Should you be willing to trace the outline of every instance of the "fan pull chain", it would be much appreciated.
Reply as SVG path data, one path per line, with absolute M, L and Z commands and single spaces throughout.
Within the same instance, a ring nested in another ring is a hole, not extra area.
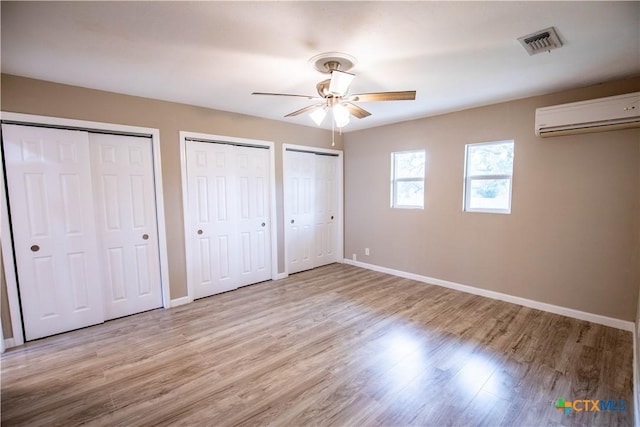
M 335 121 L 332 116 L 331 120 L 332 124 L 332 147 L 336 146 L 335 145 Z

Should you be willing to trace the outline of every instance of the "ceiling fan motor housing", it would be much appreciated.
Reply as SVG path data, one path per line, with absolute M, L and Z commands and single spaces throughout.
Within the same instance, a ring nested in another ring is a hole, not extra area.
M 327 79 L 320 82 L 316 85 L 317 90 L 319 95 L 324 98 L 332 97 L 334 96 L 329 90 L 330 83 L 330 79 Z

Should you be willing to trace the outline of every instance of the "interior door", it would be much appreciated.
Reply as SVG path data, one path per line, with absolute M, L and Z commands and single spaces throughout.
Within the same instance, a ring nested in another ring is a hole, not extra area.
M 104 134 L 89 134 L 97 226 L 104 290 L 106 319 L 111 319 L 162 307 L 162 298 L 153 173 L 151 138 Z
M 271 261 L 270 257 L 271 249 L 271 226 L 270 222 L 269 197 L 269 150 L 261 148 L 253 147 L 233 146 L 232 149 L 235 155 L 235 180 L 237 200 L 237 235 L 239 250 L 239 268 L 238 287 L 264 281 L 271 279 Z
M 314 268 L 315 264 L 314 254 L 315 248 L 314 212 L 315 196 L 315 161 L 316 155 L 312 153 L 286 150 L 284 159 L 286 178 L 284 190 L 285 208 L 285 225 L 287 229 L 286 237 L 288 272 L 290 274 Z
M 271 263 L 269 169 L 269 151 L 263 148 L 238 146 L 228 144 L 197 141 L 186 141 L 188 207 L 189 215 L 190 273 L 195 299 L 234 289 L 238 287 L 271 279 Z
M 26 339 L 30 340 L 103 322 L 103 299 L 100 286 L 95 286 L 96 278 L 100 277 L 94 210 L 92 201 L 92 180 L 89 158 L 89 138 L 87 132 L 2 124 L 2 128 L 8 193 L 20 294 Z

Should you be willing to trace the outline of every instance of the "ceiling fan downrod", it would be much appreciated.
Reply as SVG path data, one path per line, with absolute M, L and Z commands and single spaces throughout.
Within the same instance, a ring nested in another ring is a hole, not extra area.
M 338 70 L 342 67 L 341 66 L 340 62 L 336 61 L 328 61 L 324 63 L 325 69 L 326 67 L 326 72 L 329 74 L 334 71 Z

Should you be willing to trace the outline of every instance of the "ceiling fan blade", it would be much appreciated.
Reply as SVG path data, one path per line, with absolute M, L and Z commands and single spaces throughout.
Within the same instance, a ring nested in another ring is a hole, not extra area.
M 359 119 L 361 119 L 371 115 L 371 113 L 356 105 L 348 102 L 343 104 L 348 110 L 351 114 Z
M 331 73 L 331 77 L 329 87 L 329 92 L 335 96 L 344 96 L 347 92 L 351 83 L 356 75 L 349 73 L 337 70 L 333 70 Z
M 384 92 L 370 93 L 356 94 L 349 97 L 350 102 L 351 101 L 370 102 L 387 101 L 414 100 L 416 95 L 416 91 L 398 91 L 396 92 Z
M 283 117 L 290 117 L 299 115 L 312 110 L 319 107 L 322 107 L 323 104 L 314 104 L 295 111 L 288 114 Z
M 321 99 L 320 97 L 314 96 L 301 95 L 293 94 L 271 93 L 259 92 L 252 92 L 252 95 L 259 95 L 276 96 L 297 97 L 314 100 L 315 99 Z

